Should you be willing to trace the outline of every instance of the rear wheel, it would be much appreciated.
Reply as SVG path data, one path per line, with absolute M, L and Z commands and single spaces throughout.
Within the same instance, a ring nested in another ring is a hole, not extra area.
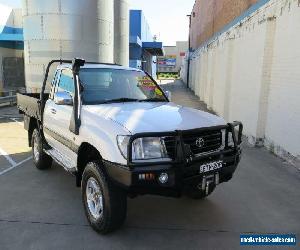
M 52 158 L 43 151 L 43 146 L 42 139 L 38 130 L 39 129 L 34 129 L 32 136 L 32 142 L 31 140 L 32 150 L 33 160 L 36 167 L 41 170 L 47 169 L 51 167 L 52 163 Z
M 124 222 L 126 217 L 127 211 L 127 197 L 126 192 L 112 183 L 108 178 L 106 174 L 101 167 L 101 163 L 95 161 L 88 163 L 84 171 L 82 179 L 82 196 L 85 212 L 88 220 L 93 229 L 98 232 L 104 234 L 108 233 L 119 228 Z

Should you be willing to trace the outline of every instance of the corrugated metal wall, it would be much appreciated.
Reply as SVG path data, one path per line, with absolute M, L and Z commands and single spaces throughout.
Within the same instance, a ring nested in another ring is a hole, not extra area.
M 129 61 L 129 12 L 127 0 L 60 0 L 52 1 L 30 0 L 23 0 L 24 41 L 24 48 L 26 85 L 28 92 L 38 92 L 42 82 L 47 64 L 54 59 L 71 59 L 75 57 L 80 57 L 90 61 L 97 61 L 107 63 L 111 63 L 115 62 L 124 65 L 128 65 Z M 53 74 L 55 70 L 51 70 L 49 79 Z

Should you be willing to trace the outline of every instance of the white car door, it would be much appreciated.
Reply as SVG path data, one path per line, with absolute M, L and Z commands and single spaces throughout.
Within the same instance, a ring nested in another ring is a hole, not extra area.
M 72 133 L 69 129 L 73 108 L 73 106 L 69 105 L 59 105 L 55 103 L 54 98 L 55 93 L 60 92 L 65 92 L 69 93 L 73 98 L 74 94 L 74 84 L 72 71 L 69 69 L 63 69 L 60 74 L 59 80 L 56 81 L 56 86 L 52 88 L 52 93 L 50 97 L 46 103 L 44 111 L 44 120 L 43 124 L 45 137 L 47 141 L 53 149 L 51 153 L 66 167 L 70 169 L 76 168 L 77 162 L 77 147 L 75 144 L 76 135 Z

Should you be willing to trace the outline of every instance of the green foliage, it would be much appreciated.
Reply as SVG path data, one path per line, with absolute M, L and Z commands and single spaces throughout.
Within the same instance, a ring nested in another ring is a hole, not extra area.
M 179 79 L 179 75 L 178 73 L 168 72 L 162 72 L 164 73 L 159 73 L 157 74 L 157 78 L 161 80 L 166 79 Z

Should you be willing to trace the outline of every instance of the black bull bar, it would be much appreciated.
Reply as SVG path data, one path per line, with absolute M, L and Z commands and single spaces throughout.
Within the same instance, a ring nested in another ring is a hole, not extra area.
M 171 132 L 157 132 L 141 133 L 135 134 L 131 136 L 128 145 L 127 154 L 127 165 L 132 168 L 140 166 L 163 165 L 167 163 L 170 164 L 184 164 L 190 162 L 190 155 L 187 155 L 183 139 L 184 135 L 199 134 L 205 132 L 219 130 L 225 130 L 225 141 L 224 150 L 220 151 L 208 153 L 198 156 L 197 156 L 192 160 L 199 160 L 206 157 L 217 155 L 221 153 L 225 153 L 235 151 L 240 151 L 240 146 L 242 142 L 243 125 L 240 121 L 235 121 L 235 122 L 224 125 L 196 129 L 188 130 L 178 130 Z M 176 142 L 176 158 L 168 162 L 164 161 L 146 162 L 134 162 L 132 158 L 132 145 L 135 140 L 140 138 L 144 138 L 147 137 L 174 137 Z M 229 136 L 230 132 L 232 135 L 233 147 L 228 146 Z

